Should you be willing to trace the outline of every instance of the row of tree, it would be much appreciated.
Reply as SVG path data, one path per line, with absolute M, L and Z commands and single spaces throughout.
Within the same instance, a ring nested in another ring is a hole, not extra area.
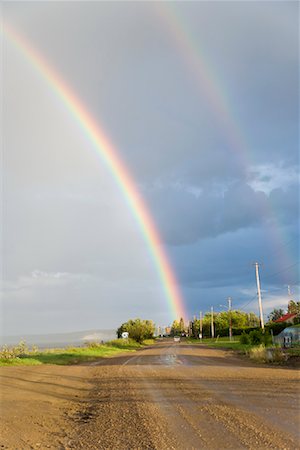
M 228 335 L 230 324 L 235 335 L 238 330 L 242 330 L 250 327 L 255 328 L 259 326 L 259 318 L 253 313 L 248 313 L 238 310 L 234 310 L 230 311 L 226 311 L 218 313 L 213 313 L 213 323 L 215 335 L 223 336 Z M 195 319 L 186 327 L 182 318 L 178 321 L 174 321 L 171 327 L 171 336 L 177 336 L 185 334 L 193 335 L 194 337 L 198 337 L 201 329 L 202 331 L 202 336 L 205 337 L 211 336 L 211 332 L 212 316 L 211 312 L 207 312 L 202 319 L 202 327 L 200 323 L 200 318 Z
M 200 325 L 200 318 L 196 318 L 187 325 L 181 317 L 179 321 L 174 320 L 171 329 L 171 336 L 180 336 L 188 334 L 190 336 L 199 337 L 200 329 L 202 332 L 202 336 L 207 337 L 211 336 L 211 327 L 213 321 L 214 331 L 214 335 L 225 336 L 229 334 L 229 326 L 232 330 L 234 336 L 240 334 L 245 330 L 249 332 L 259 327 L 260 323 L 258 316 L 252 312 L 248 313 L 238 310 L 232 310 L 215 313 L 207 312 L 202 319 L 202 323 Z M 118 338 L 122 337 L 122 332 L 128 332 L 130 338 L 140 343 L 147 339 L 152 339 L 155 333 L 155 326 L 152 320 L 143 320 L 139 319 L 131 319 L 124 323 L 118 328 L 117 333 Z M 273 322 L 283 316 L 285 312 L 281 309 L 274 309 L 269 315 L 269 324 L 265 324 L 270 330 L 272 329 L 275 333 L 280 332 L 282 328 L 286 326 L 285 324 L 277 324 Z M 296 302 L 291 300 L 288 305 L 288 313 L 296 314 L 300 314 L 300 302 Z

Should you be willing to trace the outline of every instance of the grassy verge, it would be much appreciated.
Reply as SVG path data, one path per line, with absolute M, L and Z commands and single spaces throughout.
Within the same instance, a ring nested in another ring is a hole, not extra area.
M 31 365 L 49 364 L 62 365 L 80 364 L 81 363 L 94 361 L 100 358 L 112 357 L 124 352 L 132 352 L 147 345 L 153 344 L 154 341 L 147 341 L 143 345 L 129 339 L 124 341 L 120 339 L 109 342 L 105 344 L 92 343 L 83 347 L 69 347 L 61 349 L 30 350 L 26 346 L 22 345 L 22 351 L 20 352 L 18 346 L 10 348 L 6 348 L 0 351 L 0 366 Z
M 206 345 L 213 348 L 229 349 L 237 352 L 237 353 L 245 355 L 254 361 L 260 363 L 289 364 L 292 360 L 300 357 L 300 346 L 296 346 L 285 350 L 279 347 L 273 346 L 266 346 L 263 344 L 256 345 L 250 344 L 241 344 L 238 335 L 230 341 L 228 337 L 215 338 L 215 339 L 208 338 L 201 341 L 196 339 L 191 338 L 187 339 L 189 343 L 196 343 L 200 345 Z
M 243 353 L 247 353 L 252 347 L 252 345 L 248 344 L 241 344 L 239 338 L 235 337 L 230 341 L 228 337 L 221 337 L 219 338 L 206 338 L 201 340 L 197 339 L 189 338 L 188 341 L 190 343 L 196 343 L 200 345 L 206 345 L 215 348 L 219 348 L 235 350 Z

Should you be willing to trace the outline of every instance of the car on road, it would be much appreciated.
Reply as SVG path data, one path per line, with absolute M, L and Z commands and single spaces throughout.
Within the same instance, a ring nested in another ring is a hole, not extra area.
M 174 338 L 175 343 L 176 342 L 180 342 L 180 337 L 176 336 Z

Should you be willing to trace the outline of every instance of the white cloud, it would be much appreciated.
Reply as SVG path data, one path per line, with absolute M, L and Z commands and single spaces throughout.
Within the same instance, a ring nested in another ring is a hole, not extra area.
M 274 189 L 279 188 L 286 189 L 300 181 L 299 175 L 299 171 L 298 167 L 293 166 L 285 167 L 282 161 L 276 164 L 271 163 L 254 166 L 249 168 L 249 177 L 250 179 L 248 183 L 255 191 L 262 191 L 268 194 Z

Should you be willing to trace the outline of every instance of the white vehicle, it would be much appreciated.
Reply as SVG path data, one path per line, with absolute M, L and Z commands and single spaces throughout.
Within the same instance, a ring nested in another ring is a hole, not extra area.
M 180 342 L 180 337 L 176 336 L 174 338 L 175 343 L 176 342 Z
M 123 339 L 128 339 L 129 335 L 129 333 L 127 332 L 122 332 L 122 335 L 121 335 Z

